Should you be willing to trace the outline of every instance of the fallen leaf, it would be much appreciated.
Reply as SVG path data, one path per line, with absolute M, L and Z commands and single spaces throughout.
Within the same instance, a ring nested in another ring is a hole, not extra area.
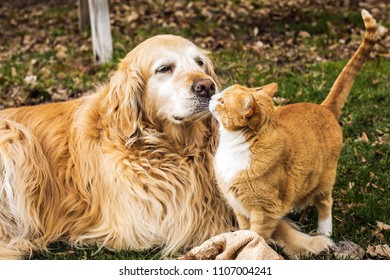
M 378 28 L 377 35 L 379 38 L 385 37 L 385 36 L 388 32 L 388 28 L 387 28 L 380 24 L 378 24 Z
M 366 253 L 372 256 L 373 257 L 383 257 L 387 258 L 390 257 L 390 248 L 388 244 L 384 244 L 386 245 L 377 245 L 375 246 L 369 245 L 367 249 Z
M 11 71 L 11 75 L 12 77 L 16 77 L 17 76 L 17 72 L 14 66 L 13 68 L 12 66 Z
M 375 150 L 375 154 L 380 156 L 384 156 L 384 153 L 380 150 Z
M 40 72 L 40 73 L 43 79 L 44 77 L 45 79 L 49 77 L 53 74 L 50 68 L 48 67 L 42 67 L 39 72 Z
M 365 256 L 365 252 L 360 246 L 356 244 L 351 241 L 341 241 L 339 242 L 338 242 L 335 250 L 334 253 L 338 258 L 347 259 L 361 259 Z
M 377 227 L 381 230 L 390 230 L 390 225 L 384 223 L 379 221 L 377 221 Z
M 37 76 L 33 75 L 27 75 L 24 79 L 24 81 L 26 84 L 33 85 L 35 84 L 37 80 Z
M 381 233 L 377 233 L 375 237 L 379 240 L 384 243 L 386 243 L 386 240 L 383 234 Z
M 265 47 L 265 45 L 262 41 L 258 41 L 254 43 L 251 47 L 251 48 L 255 53 L 260 54 L 261 50 Z
M 311 34 L 309 32 L 305 31 L 300 31 L 298 35 L 299 37 L 306 38 L 310 38 L 311 36 Z
M 277 105 L 282 106 L 288 104 L 289 100 L 287 98 L 279 97 L 273 97 L 273 100 Z
M 367 134 L 364 132 L 362 132 L 361 138 L 360 138 L 362 143 L 368 143 L 369 141 Z
M 135 21 L 140 17 L 139 14 L 134 11 L 132 11 L 129 16 L 126 17 L 127 22 L 129 23 Z
M 65 89 L 56 89 L 52 94 L 52 100 L 55 101 L 65 101 L 69 99 L 68 91 Z
M 59 59 L 63 59 L 68 57 L 67 50 L 68 49 L 64 46 L 60 44 L 59 44 L 55 47 L 56 53 L 56 57 Z

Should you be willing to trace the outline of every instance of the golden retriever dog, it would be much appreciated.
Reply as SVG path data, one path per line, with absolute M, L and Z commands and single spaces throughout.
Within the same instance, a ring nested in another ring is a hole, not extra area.
M 13 108 L 0 111 L 0 259 L 24 258 L 36 250 L 45 250 L 50 242 L 61 240 L 73 245 L 97 244 L 102 247 L 117 249 L 145 249 L 159 246 L 167 254 L 183 248 L 192 247 L 217 234 L 233 228 L 233 214 L 218 191 L 213 173 L 213 153 L 215 149 L 214 125 L 208 112 L 209 99 L 219 87 L 211 62 L 206 53 L 184 38 L 171 35 L 160 35 L 146 40 L 131 51 L 120 63 L 107 84 L 97 89 L 95 93 L 72 101 L 28 107 Z

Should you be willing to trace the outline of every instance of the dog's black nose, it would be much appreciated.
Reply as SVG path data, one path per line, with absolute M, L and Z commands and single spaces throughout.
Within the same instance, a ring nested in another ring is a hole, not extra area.
M 196 80 L 191 87 L 193 93 L 197 94 L 204 97 L 210 98 L 211 96 L 215 94 L 216 87 L 214 82 L 210 79 L 198 79 L 200 80 Z

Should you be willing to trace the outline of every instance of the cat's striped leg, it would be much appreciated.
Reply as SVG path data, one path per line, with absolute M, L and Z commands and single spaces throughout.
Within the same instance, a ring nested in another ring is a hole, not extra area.
M 258 210 L 254 210 L 250 212 L 250 230 L 255 232 L 257 233 L 264 238 L 267 243 L 271 241 L 271 236 L 282 217 L 273 213 L 269 213 L 264 211 Z
M 237 220 L 239 225 L 239 229 L 242 230 L 249 230 L 250 228 L 250 224 L 249 219 L 245 216 L 239 213 L 235 212 Z

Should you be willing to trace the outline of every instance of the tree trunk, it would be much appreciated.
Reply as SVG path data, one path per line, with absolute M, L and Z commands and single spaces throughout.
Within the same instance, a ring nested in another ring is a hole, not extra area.
M 79 28 L 80 32 L 89 28 L 90 26 L 90 18 L 89 11 L 88 0 L 78 0 L 79 5 L 78 6 L 78 18 Z
M 108 2 L 107 0 L 88 0 L 91 26 L 94 58 L 96 63 L 103 63 L 107 62 L 111 60 L 113 51 L 112 46 L 112 40 L 109 15 Z

